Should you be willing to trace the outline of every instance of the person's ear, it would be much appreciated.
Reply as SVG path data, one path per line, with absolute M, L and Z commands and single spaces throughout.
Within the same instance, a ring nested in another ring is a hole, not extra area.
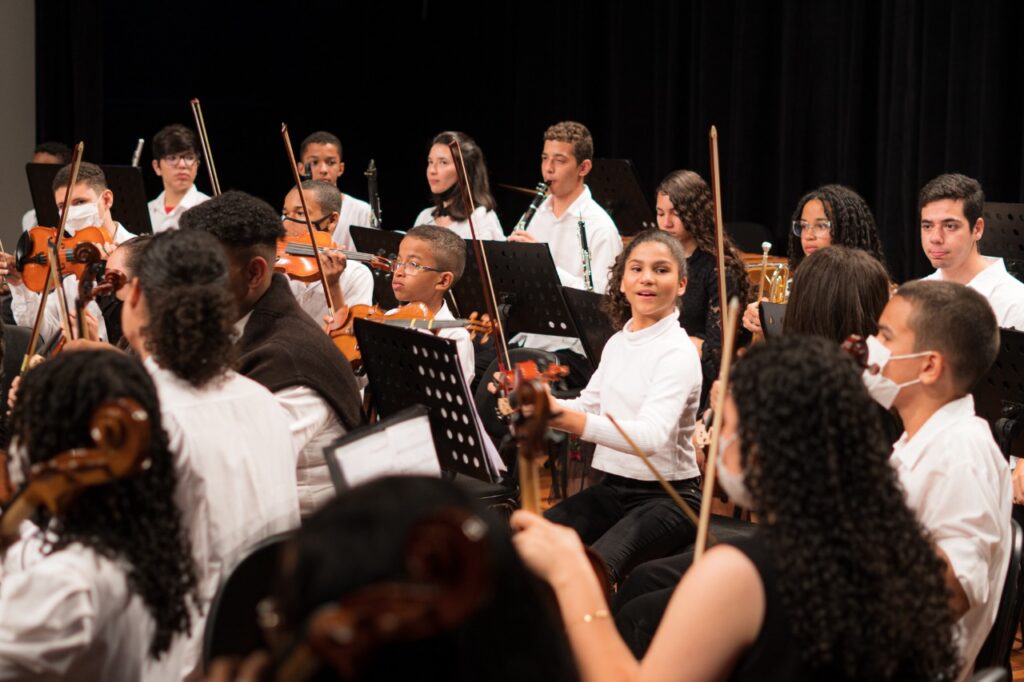
M 447 271 L 440 273 L 438 283 L 435 288 L 442 291 L 447 291 L 454 284 L 454 273 Z
M 158 177 L 162 177 L 162 173 L 159 167 L 159 163 L 158 160 L 154 159 L 153 161 L 152 159 L 152 167 L 155 173 Z
M 984 221 L 984 217 L 979 217 L 976 222 L 973 229 L 973 237 L 976 242 L 980 241 L 983 235 L 985 227 Z
M 688 281 L 687 277 L 680 278 L 680 283 L 677 292 L 677 297 L 680 297 L 684 295 Z
M 257 289 L 262 283 L 268 271 L 269 266 L 266 260 L 262 256 L 257 256 L 250 259 L 246 267 L 246 282 L 249 290 Z
M 340 219 L 340 213 L 337 211 L 333 211 L 325 222 L 326 227 L 328 232 L 333 233 Z
M 338 175 L 339 177 L 343 175 L 345 170 L 345 163 L 343 162 L 339 162 L 338 165 Z
M 592 169 L 593 164 L 591 159 L 587 159 L 580 163 L 577 170 L 579 177 L 585 177 Z
M 919 374 L 919 376 L 923 385 L 930 386 L 937 384 L 942 378 L 949 368 L 942 354 L 937 352 L 930 352 L 925 358 L 925 362 Z

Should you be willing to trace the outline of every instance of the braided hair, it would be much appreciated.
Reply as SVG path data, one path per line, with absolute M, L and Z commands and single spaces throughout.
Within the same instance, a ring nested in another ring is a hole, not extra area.
M 816 199 L 822 202 L 827 217 L 831 224 L 832 244 L 856 248 L 866 251 L 885 267 L 886 263 L 873 214 L 864 199 L 851 188 L 836 184 L 829 184 L 818 188 L 804 195 L 798 203 L 792 218 L 793 222 L 800 220 L 805 205 L 810 201 Z M 805 257 L 800 239 L 790 230 L 789 239 L 789 269 L 794 272 Z
M 938 559 L 927 534 L 906 505 L 872 401 L 853 362 L 828 339 L 795 335 L 781 337 L 753 347 L 733 370 L 730 394 L 738 410 L 742 458 L 748 485 L 777 568 L 780 593 L 793 634 L 803 646 L 805 662 L 813 668 L 837 671 L 847 679 L 954 680 L 958 665 L 942 559 Z
M 189 599 L 197 605 L 197 584 L 191 549 L 174 496 L 177 479 L 161 417 L 156 391 L 149 376 L 139 362 L 123 353 L 104 350 L 65 352 L 26 373 L 12 417 L 12 431 L 24 447 L 30 464 L 45 461 L 74 447 L 91 446 L 90 423 L 93 413 L 102 403 L 118 398 L 128 398 L 142 405 L 150 421 L 150 467 L 138 475 L 84 490 L 67 510 L 52 518 L 43 510 L 41 520 L 55 539 L 43 549 L 51 553 L 79 543 L 113 561 L 126 562 L 128 588 L 140 597 L 156 624 L 148 652 L 155 659 L 169 649 L 174 635 L 190 631 Z
M 226 258 L 215 237 L 197 230 L 173 230 L 154 235 L 140 256 L 136 272 L 140 288 L 145 297 L 148 319 L 143 331 L 146 349 L 153 354 L 158 364 L 197 388 L 222 375 L 234 359 L 235 347 L 231 336 L 235 310 L 235 302 L 227 286 L 228 279 Z

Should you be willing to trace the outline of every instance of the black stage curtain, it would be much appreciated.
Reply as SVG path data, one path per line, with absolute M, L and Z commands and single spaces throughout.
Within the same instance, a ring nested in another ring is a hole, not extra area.
M 542 132 L 548 124 L 564 119 L 577 119 L 591 127 L 598 156 L 631 158 L 648 192 L 673 168 L 708 171 L 707 132 L 712 122 L 719 128 L 726 220 L 760 221 L 772 230 L 777 252 L 784 252 L 791 211 L 803 192 L 830 181 L 852 185 L 875 210 L 891 270 L 899 281 L 928 272 L 918 241 L 916 196 L 921 184 L 939 173 L 956 170 L 979 178 L 992 201 L 1024 200 L 1024 4 L 1016 0 L 862 0 L 618 2 L 492 0 L 480 3 L 313 0 L 237 3 L 116 0 L 37 0 L 38 139 L 86 140 L 88 160 L 127 164 L 136 140 L 173 121 L 190 123 L 189 97 L 201 97 L 222 187 L 246 189 L 278 206 L 291 180 L 278 133 L 281 120 L 289 122 L 295 144 L 307 133 L 323 127 L 341 135 L 347 169 L 341 187 L 357 196 L 366 196 L 362 171 L 372 156 L 379 167 L 385 225 L 403 229 L 429 201 L 423 171 L 429 139 L 444 129 L 464 130 L 475 137 L 487 154 L 492 181 L 530 187 L 538 180 Z M 499 212 L 507 228 L 516 220 L 529 198 L 498 189 Z

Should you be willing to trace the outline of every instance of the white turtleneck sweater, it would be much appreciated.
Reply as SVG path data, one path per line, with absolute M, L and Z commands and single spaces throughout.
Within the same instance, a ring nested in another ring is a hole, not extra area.
M 558 401 L 564 407 L 585 412 L 586 420 L 582 438 L 597 445 L 593 461 L 594 469 L 638 480 L 656 480 L 641 459 L 637 457 L 606 416 L 611 414 L 651 460 L 660 473 L 668 480 L 681 480 L 699 476 L 692 440 L 702 381 L 701 365 L 696 349 L 679 323 L 677 310 L 650 327 L 639 331 L 631 331 L 632 319 L 607 342 L 598 367 L 587 386 L 577 399 Z

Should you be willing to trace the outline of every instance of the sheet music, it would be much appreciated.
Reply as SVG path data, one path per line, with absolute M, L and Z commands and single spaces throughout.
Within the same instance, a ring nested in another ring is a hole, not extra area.
M 336 448 L 331 454 L 335 460 L 347 486 L 352 487 L 377 478 L 393 475 L 423 475 L 440 477 L 441 471 L 432 437 L 428 417 L 420 416 L 387 427 Z

